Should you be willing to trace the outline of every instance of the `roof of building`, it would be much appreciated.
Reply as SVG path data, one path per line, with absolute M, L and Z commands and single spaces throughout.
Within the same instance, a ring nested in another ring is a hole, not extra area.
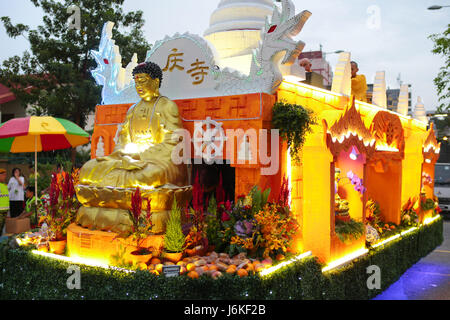
M 0 84 L 0 104 L 4 104 L 8 102 L 16 100 L 16 98 L 14 94 L 12 93 L 10 89 L 2 84 Z

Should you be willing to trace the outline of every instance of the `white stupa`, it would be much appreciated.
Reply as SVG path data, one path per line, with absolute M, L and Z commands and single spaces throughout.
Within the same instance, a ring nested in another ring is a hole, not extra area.
M 398 100 L 397 109 L 397 113 L 402 114 L 400 115 L 407 116 L 408 114 L 408 108 L 409 92 L 409 88 L 407 84 L 402 84 L 400 88 L 399 98 Z
M 274 6 L 274 0 L 221 0 L 217 8 L 212 14 L 210 20 L 210 27 L 204 32 L 204 37 L 213 44 L 219 56 L 219 65 L 221 68 L 228 67 L 235 69 L 243 73 L 248 74 L 250 70 L 253 49 L 257 48 L 260 37 L 260 30 L 265 24 L 266 17 L 272 15 Z
M 423 122 L 428 123 L 428 119 L 426 115 L 426 111 L 424 105 L 420 96 L 419 96 L 417 100 L 417 104 L 415 105 L 414 114 L 414 118 L 418 120 Z

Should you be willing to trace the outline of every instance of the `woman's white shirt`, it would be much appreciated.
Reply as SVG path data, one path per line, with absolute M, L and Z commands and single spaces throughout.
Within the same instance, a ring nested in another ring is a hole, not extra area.
M 24 190 L 23 186 L 25 181 L 23 176 L 19 177 L 19 178 L 22 183 L 22 185 L 19 184 L 15 177 L 11 177 L 8 183 L 9 196 L 9 200 L 12 201 L 24 201 Z

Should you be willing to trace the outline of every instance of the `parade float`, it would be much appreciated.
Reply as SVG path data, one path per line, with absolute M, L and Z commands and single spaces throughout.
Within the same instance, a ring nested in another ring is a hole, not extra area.
M 384 288 L 416 261 L 442 242 L 442 224 L 433 192 L 434 170 L 440 146 L 435 137 L 433 127 L 404 114 L 388 111 L 381 101 L 377 105 L 355 100 L 351 94 L 350 53 L 341 53 L 330 91 L 303 83 L 304 73 L 296 62 L 305 44 L 294 40 L 312 14 L 308 11 L 297 13 L 291 1 L 283 0 L 280 7 L 268 0 L 241 2 L 221 1 L 203 38 L 189 33 L 176 34 L 155 43 L 142 64 L 135 57 L 124 69 L 119 49 L 112 38 L 113 22 L 104 24 L 99 49 L 92 52 L 98 64 L 92 75 L 103 89 L 101 105 L 97 105 L 90 160 L 65 184 L 53 183 L 51 204 L 58 205 L 58 197 L 74 199 L 66 219 L 56 224 L 66 232 L 65 254 L 49 253 L 44 232 L 19 237 L 19 244 L 36 244 L 32 253 L 40 263 L 77 263 L 107 270 L 114 279 L 121 272 L 146 272 L 148 284 L 138 284 L 136 279 L 126 278 L 153 298 L 180 298 L 184 289 L 195 298 L 249 298 L 316 299 L 349 297 L 359 293 L 361 298 L 375 296 L 366 286 L 366 267 L 373 264 L 391 269 L 382 280 Z M 170 294 L 162 283 L 170 268 L 178 277 L 170 280 Z M 246 6 L 260 19 L 240 17 L 237 12 Z M 52 218 L 46 218 L 50 227 L 56 226 Z M 100 278 L 108 276 L 94 268 Z M 222 286 L 229 288 L 228 295 L 221 291 Z

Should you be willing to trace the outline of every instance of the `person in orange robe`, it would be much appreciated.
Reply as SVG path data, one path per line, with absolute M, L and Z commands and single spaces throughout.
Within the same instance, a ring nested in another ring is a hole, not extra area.
M 352 75 L 351 79 L 352 83 L 351 82 L 352 88 L 352 95 L 354 95 L 356 100 L 362 101 L 363 102 L 367 102 L 367 88 L 366 79 L 364 75 L 357 75 L 358 70 L 359 72 L 358 64 L 352 60 L 351 65 L 351 71 Z

